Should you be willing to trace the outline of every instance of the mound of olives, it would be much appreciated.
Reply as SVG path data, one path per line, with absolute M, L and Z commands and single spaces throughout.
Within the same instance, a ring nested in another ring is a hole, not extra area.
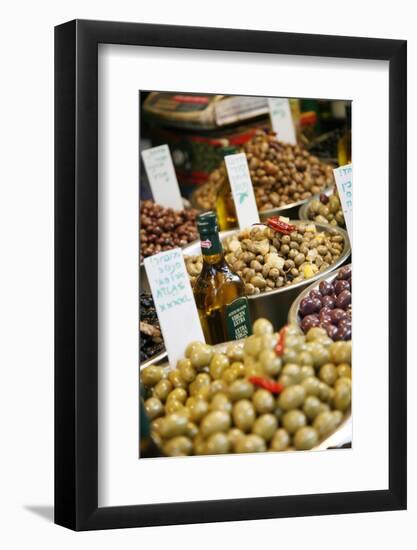
M 351 266 L 344 266 L 338 271 L 337 275 L 330 280 L 324 280 L 319 283 L 318 288 L 310 291 L 300 302 L 298 316 L 299 314 L 300 324 L 302 329 L 306 333 L 313 327 L 321 327 L 325 329 L 329 337 L 335 340 L 351 340 L 352 328 L 352 289 Z
M 333 342 L 322 327 L 314 327 L 305 336 L 297 325 L 289 325 L 279 333 L 274 333 L 272 325 L 267 319 L 257 319 L 253 326 L 253 334 L 242 341 L 228 344 L 224 352 L 203 343 L 193 342 L 186 347 L 185 355 L 172 370 L 166 367 L 152 365 L 142 370 L 141 377 L 145 398 L 145 410 L 151 422 L 153 439 L 166 456 L 204 455 L 311 449 L 338 428 L 351 405 L 351 342 L 343 341 Z
M 340 258 L 344 248 L 344 236 L 338 232 L 326 231 L 320 232 L 313 223 L 307 222 L 295 224 L 295 230 L 288 234 L 279 233 L 267 226 L 255 226 L 240 231 L 225 239 L 223 244 L 225 252 L 225 258 L 231 269 L 243 279 L 247 295 L 255 295 L 300 282 L 310 278 L 326 270 Z M 185 258 L 187 270 L 193 285 L 202 268 L 202 261 L 201 256 L 190 256 Z
M 312 199 L 308 205 L 307 214 L 309 219 L 313 220 L 317 223 L 324 224 L 328 224 L 345 228 L 345 221 L 339 196 L 336 191 L 329 196 L 323 193 L 317 198 Z

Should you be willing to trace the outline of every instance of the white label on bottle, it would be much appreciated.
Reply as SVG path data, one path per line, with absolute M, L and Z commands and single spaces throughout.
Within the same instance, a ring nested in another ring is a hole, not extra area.
M 273 131 L 277 133 L 277 137 L 280 141 L 295 145 L 297 144 L 296 134 L 291 111 L 289 100 L 288 98 L 268 98 L 270 118 Z
M 181 249 L 177 248 L 145 258 L 144 263 L 161 329 L 171 368 L 175 367 L 178 360 L 184 356 L 186 346 L 192 341 L 205 342 L 204 336 Z
M 154 201 L 162 206 L 179 210 L 183 210 L 183 203 L 173 163 L 168 145 L 166 144 L 142 151 L 142 157 L 152 192 Z
M 248 165 L 245 153 L 237 153 L 239 154 L 228 155 L 224 157 L 228 174 L 230 185 L 238 219 L 239 227 L 242 229 L 260 221 Z
M 348 164 L 340 167 L 333 170 L 336 183 L 341 203 L 346 225 L 347 231 L 351 242 L 353 237 L 352 231 L 353 229 L 353 219 L 352 215 L 353 201 L 353 175 L 352 164 Z

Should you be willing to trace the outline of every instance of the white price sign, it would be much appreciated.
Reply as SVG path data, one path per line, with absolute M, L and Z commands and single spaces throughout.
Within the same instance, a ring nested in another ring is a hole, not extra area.
M 260 221 L 248 165 L 245 153 L 239 153 L 225 156 L 225 161 L 237 215 L 239 226 L 242 229 Z
M 341 203 L 346 225 L 350 240 L 352 241 L 353 217 L 352 218 L 353 198 L 353 175 L 352 164 L 339 167 L 333 170 L 336 183 Z
M 152 148 L 142 151 L 142 156 L 145 168 L 153 195 L 154 201 L 162 206 L 179 210 L 183 210 L 183 204 L 173 163 L 168 145 L 167 144 Z
M 273 131 L 277 133 L 277 138 L 281 141 L 295 145 L 297 144 L 296 133 L 291 112 L 290 103 L 288 98 L 268 98 L 269 112 Z
M 144 263 L 160 325 L 171 368 L 175 367 L 178 360 L 183 357 L 186 346 L 192 341 L 205 342 L 201 325 L 191 286 L 184 261 L 181 249 L 177 248 L 145 258 Z

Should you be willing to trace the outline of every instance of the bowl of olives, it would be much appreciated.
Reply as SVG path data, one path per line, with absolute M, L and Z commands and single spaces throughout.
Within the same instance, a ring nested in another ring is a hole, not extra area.
M 165 362 L 150 365 L 140 370 L 140 381 L 145 410 L 151 424 L 152 439 L 165 456 L 213 455 L 217 454 L 313 450 L 339 446 L 351 442 L 351 341 L 334 342 L 321 327 L 314 327 L 305 335 L 297 325 L 288 325 L 278 333 L 274 331 L 272 323 L 260 317 L 253 325 L 253 334 L 243 340 L 212 346 L 199 342 L 191 342 L 176 365 L 169 365 Z
M 305 334 L 313 327 L 322 327 L 333 341 L 346 340 L 351 340 L 352 334 L 352 269 L 350 264 L 340 268 L 335 272 L 327 274 L 316 281 L 301 293 L 292 304 L 288 316 L 288 322 L 298 324 Z

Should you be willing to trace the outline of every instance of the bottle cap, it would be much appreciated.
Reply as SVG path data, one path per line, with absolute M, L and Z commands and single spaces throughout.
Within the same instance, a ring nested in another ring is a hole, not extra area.
M 204 234 L 216 232 L 218 231 L 218 225 L 217 218 L 215 213 L 211 211 L 200 214 L 197 219 L 197 227 L 200 234 Z

